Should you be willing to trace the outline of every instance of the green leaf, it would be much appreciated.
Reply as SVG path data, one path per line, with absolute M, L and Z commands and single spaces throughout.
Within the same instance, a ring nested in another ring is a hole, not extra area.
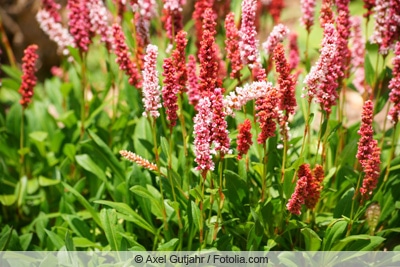
M 373 250 L 382 243 L 385 239 L 385 238 L 377 236 L 361 235 L 352 235 L 347 237 L 346 237 L 338 242 L 332 249 L 332 251 L 341 251 L 345 250 L 354 251 L 371 251 Z
M 31 242 L 33 235 L 33 233 L 28 233 L 26 234 L 20 235 L 19 238 L 20 243 L 23 251 L 29 250 L 28 249 L 28 248 Z
M 157 248 L 157 251 L 175 251 L 176 248 L 179 242 L 179 240 L 178 238 L 174 238 L 161 245 Z
M 88 239 L 92 238 L 91 230 L 86 222 L 84 221 L 78 216 L 77 215 L 63 214 L 62 217 L 68 224 L 69 226 L 72 230 L 74 234 Z
M 118 230 L 117 229 L 118 222 L 117 221 L 117 214 L 115 210 L 113 209 L 102 209 L 100 213 L 100 219 L 104 229 L 106 237 L 110 245 L 112 251 L 118 251 L 121 241 L 121 236 L 117 234 Z
M 14 68 L 10 66 L 4 65 L 2 65 L 1 68 L 4 72 L 8 76 L 14 79 L 18 82 L 22 82 L 21 81 L 22 72 L 17 68 Z
M 92 160 L 90 156 L 86 154 L 81 154 L 83 155 L 76 155 L 75 157 L 76 161 L 81 167 L 87 171 L 92 173 L 93 174 L 98 178 L 105 182 L 107 181 L 107 178 L 103 170 Z
M 196 229 L 200 229 L 201 219 L 201 215 L 202 217 L 199 207 L 194 203 L 196 202 L 190 201 L 191 216 L 189 216 L 189 224 L 192 223 L 193 223 L 196 228 Z
M 95 210 L 85 198 L 77 191 L 72 187 L 64 182 L 62 182 L 62 183 L 66 190 L 67 190 L 75 196 L 80 203 L 80 204 L 84 206 L 88 212 L 92 215 L 93 219 L 96 222 L 97 226 L 98 224 L 101 228 L 102 226 L 98 213 Z
M 63 149 L 63 152 L 65 156 L 66 156 L 72 161 L 73 161 L 76 153 L 76 149 L 75 145 L 68 143 L 67 145 L 66 143 Z
M 17 200 L 17 196 L 14 194 L 12 195 L 0 195 L 0 203 L 5 206 L 10 206 L 14 204 Z
M 75 247 L 80 248 L 96 248 L 100 250 L 103 249 L 103 248 L 104 247 L 99 244 L 93 242 L 85 238 L 81 237 L 73 237 L 72 239 L 75 246 Z
M 139 227 L 153 234 L 156 232 L 156 229 L 141 216 L 136 212 L 130 208 L 127 204 L 103 200 L 98 200 L 93 202 L 95 202 L 95 203 L 109 206 L 110 207 L 121 213 L 130 217 L 132 217 L 128 220 L 134 223 Z M 128 217 L 124 217 L 125 220 Z
M 242 207 L 243 200 L 247 197 L 248 193 L 246 182 L 238 175 L 235 173 L 229 170 L 225 170 L 224 175 L 225 173 L 226 181 L 227 181 L 226 186 L 227 191 L 225 193 L 226 197 L 228 198 L 230 202 L 238 208 L 242 208 L 243 206 Z
M 163 201 L 161 199 L 157 199 L 154 195 L 155 194 L 151 194 L 148 189 L 138 185 L 136 185 L 130 188 L 130 190 L 136 195 L 143 198 L 150 200 L 150 201 L 152 205 L 152 213 L 159 217 L 162 217 L 162 210 L 163 210 L 161 201 Z
M 333 222 L 333 225 L 330 225 L 327 230 L 323 242 L 323 249 L 324 251 L 328 251 L 332 250 L 332 247 L 343 238 L 346 232 L 348 223 L 345 221 L 341 219 L 340 219 Z
M 107 161 L 107 165 L 113 172 L 120 181 L 121 182 L 125 181 L 125 176 L 124 171 L 120 163 L 112 152 L 108 145 L 96 135 L 93 131 L 89 130 L 88 131 L 90 136 L 95 143 L 96 156 L 102 158 L 106 163 Z
M 13 228 L 12 228 L 7 225 L 2 229 L 0 237 L 0 251 L 5 251 L 7 248 L 12 236 Z
M 304 228 L 300 230 L 303 236 L 304 236 L 306 248 L 307 251 L 318 251 L 321 246 L 321 244 L 322 240 L 320 238 L 314 231 L 309 228 Z
M 60 236 L 53 232 L 46 229 L 44 229 L 48 236 L 51 241 L 56 249 L 57 250 L 58 250 L 65 245 L 64 241 L 63 240 Z
M 74 245 L 73 240 L 69 231 L 66 231 L 65 240 L 65 244 L 67 251 L 76 251 L 76 249 Z
M 33 132 L 29 134 L 29 136 L 31 139 L 41 143 L 42 142 L 46 140 L 48 136 L 48 133 L 47 132 L 37 131 L 35 132 Z
M 50 179 L 43 176 L 39 176 L 39 177 L 38 181 L 40 186 L 43 187 L 52 186 L 60 183 L 60 180 Z
M 375 72 L 370 60 L 370 59 L 367 52 L 365 55 L 364 63 L 365 73 L 365 75 L 366 81 L 369 86 L 373 86 L 373 84 L 375 76 Z
M 334 218 L 342 218 L 342 216 L 350 217 L 352 203 L 355 189 L 353 187 L 351 188 L 345 192 L 337 204 L 334 210 L 333 215 Z M 356 209 L 358 205 L 358 204 L 355 203 Z

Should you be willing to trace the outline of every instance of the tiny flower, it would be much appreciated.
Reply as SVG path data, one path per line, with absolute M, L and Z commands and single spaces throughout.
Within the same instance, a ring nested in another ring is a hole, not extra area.
M 125 150 L 118 151 L 123 157 L 132 162 L 137 164 L 142 167 L 156 172 L 158 171 L 156 164 L 152 163 L 151 163 L 146 159 L 144 159 L 138 155 L 132 152 Z
M 211 103 L 209 97 L 203 97 L 199 102 L 197 106 L 198 112 L 194 118 L 194 132 L 195 136 L 194 140 L 195 152 L 195 161 L 197 165 L 196 169 L 202 171 L 203 178 L 208 170 L 214 170 L 214 163 L 212 159 L 211 153 L 212 153 L 210 146 L 211 140 L 211 134 L 210 132 L 212 121 Z
M 37 80 L 35 75 L 36 69 L 35 64 L 38 58 L 38 56 L 36 53 L 38 46 L 34 44 L 27 47 L 24 51 L 24 55 L 22 59 L 23 64 L 22 65 L 22 71 L 23 73 L 21 78 L 22 82 L 18 92 L 21 94 L 21 98 L 20 103 L 25 109 L 31 101 L 34 93 L 34 88 L 36 84 Z
M 227 58 L 231 61 L 231 71 L 230 76 L 232 79 L 236 78 L 240 78 L 240 71 L 242 68 L 242 62 L 240 57 L 239 40 L 239 32 L 235 24 L 234 17 L 234 13 L 232 12 L 226 16 L 225 22 L 226 38 L 225 42 L 227 54 Z
M 266 52 L 268 55 L 272 55 L 274 50 L 278 43 L 282 42 L 286 35 L 290 32 L 288 27 L 282 24 L 279 24 L 275 26 L 267 39 L 268 40 L 263 43 L 263 48 Z
M 239 124 L 238 129 L 239 132 L 237 137 L 237 141 L 238 159 L 242 159 L 242 155 L 246 155 L 250 147 L 253 143 L 252 140 L 251 127 L 251 123 L 249 119 L 245 119 L 245 121 L 241 124 Z
M 256 114 L 257 120 L 260 124 L 261 132 L 258 136 L 257 140 L 259 144 L 264 144 L 267 139 L 271 137 L 275 136 L 276 124 L 279 115 L 278 110 L 277 104 L 279 100 L 278 92 L 275 88 L 271 88 L 264 97 L 261 97 L 256 100 L 256 109 L 257 113 Z
M 115 23 L 112 27 L 113 31 L 114 48 L 117 56 L 116 61 L 120 69 L 124 71 L 129 77 L 129 83 L 136 86 L 137 88 L 141 88 L 141 78 L 139 73 L 134 62 L 130 58 L 130 53 L 127 45 L 125 42 L 125 37 L 119 24 Z
M 389 118 L 395 125 L 399 121 L 400 115 L 400 42 L 399 40 L 396 44 L 395 52 L 395 56 L 393 59 L 393 69 L 392 74 L 393 76 L 389 84 L 389 89 L 391 90 L 389 96 L 389 101 L 394 104 L 393 105 L 389 112 Z
M 142 90 L 143 94 L 143 101 L 145 109 L 143 116 L 152 116 L 154 119 L 160 116 L 158 109 L 161 108 L 160 97 L 161 92 L 159 84 L 158 73 L 156 65 L 157 63 L 158 47 L 154 45 L 149 44 L 146 50 L 146 54 L 144 58 L 144 69 L 142 73 L 143 75 L 143 86 Z
M 374 14 L 373 13 L 373 11 L 372 11 L 375 6 L 375 4 L 376 0 L 362 0 L 364 1 L 364 5 L 363 7 L 367 10 L 365 14 L 363 15 L 367 20 L 368 21 L 369 21 L 370 15 Z
M 312 27 L 314 23 L 314 16 L 316 1 L 314 0 L 300 0 L 302 13 L 301 22 L 305 27 L 308 33 L 309 31 L 310 33 Z

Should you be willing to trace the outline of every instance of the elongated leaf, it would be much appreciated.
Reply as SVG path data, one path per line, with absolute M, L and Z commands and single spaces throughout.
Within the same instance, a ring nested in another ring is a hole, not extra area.
M 365 74 L 366 81 L 370 87 L 371 85 L 372 87 L 375 76 L 375 72 L 370 60 L 368 53 L 366 53 L 364 62 Z
M 153 234 L 157 231 L 156 230 L 152 225 L 142 218 L 138 213 L 131 209 L 128 205 L 124 203 L 120 203 L 103 200 L 96 200 L 98 201 L 93 201 L 96 203 L 109 206 L 110 207 L 121 213 L 129 216 L 132 217 L 130 221 L 134 223 L 139 227 Z
M 201 219 L 201 213 L 199 207 L 192 201 L 190 201 L 191 211 L 191 216 L 189 216 L 189 223 L 193 223 L 196 229 L 200 229 Z
M 96 223 L 98 225 L 101 227 L 102 227 L 98 213 L 95 210 L 85 198 L 77 191 L 72 187 L 64 182 L 63 181 L 63 186 L 77 198 L 77 199 L 86 209 L 92 216 L 93 219 Z
M 69 231 L 66 231 L 65 240 L 65 245 L 67 250 L 70 251 L 74 251 L 76 250 L 74 245 L 73 240 Z
M 342 239 L 346 231 L 348 223 L 346 221 L 340 220 L 336 220 L 331 227 L 328 227 L 323 244 L 323 250 L 326 251 L 330 251 L 334 245 Z
M 63 240 L 60 236 L 53 232 L 46 229 L 45 230 L 45 231 L 56 249 L 58 250 L 65 245 L 64 241 Z
M 104 161 L 108 163 L 108 165 L 107 166 L 111 168 L 113 172 L 116 176 L 121 182 L 125 181 L 125 176 L 124 171 L 120 163 L 110 149 L 107 144 L 104 143 L 93 131 L 89 130 L 88 131 L 90 136 L 97 146 L 95 146 L 97 154 L 97 156 L 102 158 Z
M 13 228 L 12 228 L 7 225 L 7 226 L 2 229 L 0 240 L 0 251 L 4 251 L 6 250 L 11 239 L 12 234 L 13 230 Z
M 322 241 L 318 235 L 314 231 L 309 228 L 305 228 L 301 229 L 302 236 L 304 236 L 306 248 L 307 251 L 318 251 L 321 245 L 321 241 Z
M 75 158 L 78 164 L 84 169 L 90 172 L 103 181 L 106 182 L 107 180 L 106 176 L 103 170 L 94 162 L 90 156 L 86 154 L 81 154 L 83 155 L 76 155 Z
M 74 237 L 72 239 L 74 243 L 75 247 L 80 248 L 94 248 L 101 249 L 104 247 L 87 239 L 82 237 Z
M 151 194 L 148 189 L 138 185 L 134 186 L 129 189 L 136 195 L 140 197 L 145 198 L 151 201 L 152 206 L 152 210 L 155 215 L 159 217 L 162 217 L 162 207 L 161 200 L 156 198 L 155 195 Z
M 374 249 L 382 243 L 385 239 L 385 238 L 377 236 L 361 235 L 351 235 L 339 241 L 332 249 L 334 251 L 350 250 L 351 251 L 370 251 Z
M 116 211 L 113 209 L 102 209 L 100 213 L 100 217 L 106 237 L 110 245 L 112 251 L 119 251 L 119 246 L 121 242 L 121 236 L 117 234 L 118 231 L 116 226 L 118 225 Z
M 92 236 L 91 232 L 90 234 L 90 229 L 86 222 L 84 221 L 78 216 L 77 215 L 63 214 L 62 217 L 68 224 L 71 229 L 73 230 L 74 234 L 85 238 L 90 239 Z

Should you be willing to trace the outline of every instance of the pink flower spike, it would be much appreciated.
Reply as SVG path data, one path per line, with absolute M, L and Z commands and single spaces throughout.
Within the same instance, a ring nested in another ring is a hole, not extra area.
M 241 159 L 243 155 L 246 155 L 250 147 L 253 143 L 252 140 L 251 127 L 251 123 L 249 119 L 245 119 L 245 121 L 241 124 L 239 124 L 238 129 L 239 132 L 237 137 L 237 141 L 238 159 Z
M 175 67 L 175 71 L 176 81 L 179 87 L 179 91 L 180 93 L 188 91 L 187 90 L 186 85 L 188 77 L 186 65 L 185 51 L 187 43 L 187 39 L 186 38 L 187 34 L 184 30 L 180 31 L 176 34 L 175 39 L 176 47 L 172 53 L 173 64 Z
M 164 13 L 162 20 L 164 22 L 164 26 L 166 30 L 167 36 L 168 38 L 173 39 L 176 34 L 183 28 L 183 17 L 182 13 L 183 9 L 182 6 L 187 2 L 184 0 L 163 0 L 164 4 L 163 9 L 163 15 Z
M 235 78 L 240 78 L 240 71 L 242 68 L 242 64 L 240 56 L 239 41 L 239 32 L 235 24 L 234 17 L 234 13 L 232 12 L 226 16 L 225 22 L 226 38 L 225 42 L 227 54 L 227 58 L 231 61 L 231 69 L 230 78 L 234 79 Z
M 152 163 L 138 155 L 132 152 L 126 150 L 122 150 L 118 152 L 120 153 L 120 155 L 122 156 L 126 159 L 143 167 L 152 171 L 158 171 L 158 166 L 157 168 L 156 164 Z
M 87 0 L 68 0 L 67 7 L 69 11 L 69 19 L 68 23 L 70 32 L 74 39 L 77 47 L 83 52 L 88 52 L 88 47 L 91 43 L 92 28 L 91 26 L 89 13 L 90 11 L 87 4 Z
M 42 0 L 42 9 L 47 11 L 49 13 L 50 17 L 52 17 L 56 23 L 61 23 L 61 16 L 59 12 L 60 8 L 61 10 L 61 5 L 57 3 L 53 0 Z
M 69 56 L 69 51 L 67 48 L 68 46 L 75 47 L 75 41 L 66 28 L 63 27 L 61 23 L 57 22 L 53 16 L 45 9 L 40 9 L 36 15 L 36 19 L 39 24 L 41 29 L 49 36 L 50 40 L 54 41 L 58 47 L 58 52 L 65 56 Z
M 225 119 L 226 115 L 225 111 L 223 109 L 223 96 L 221 88 L 216 88 L 210 98 L 212 105 L 213 120 L 211 129 L 212 133 L 212 142 L 214 146 L 215 151 L 220 151 L 222 156 L 226 154 L 231 154 L 232 152 L 230 148 L 230 139 L 228 136 L 229 132 L 227 129 L 227 123 Z
M 210 146 L 211 140 L 211 135 L 210 131 L 212 123 L 212 118 L 211 103 L 209 97 L 203 97 L 199 102 L 197 106 L 198 112 L 194 118 L 194 129 L 195 139 L 194 137 L 195 155 L 196 155 L 195 162 L 199 165 L 195 168 L 201 171 L 204 178 L 206 173 L 209 170 L 214 170 L 214 163 L 212 159 L 211 153 L 212 153 Z
M 390 110 L 389 113 L 388 117 L 391 122 L 395 124 L 397 124 L 399 120 L 400 116 L 400 42 L 399 40 L 396 44 L 395 51 L 395 56 L 393 59 L 393 69 L 392 74 L 393 76 L 389 83 L 389 89 L 391 90 L 389 96 L 389 101 L 394 104 L 393 105 Z
M 101 36 L 101 42 L 105 43 L 106 46 L 109 51 L 111 50 L 113 42 L 112 37 L 112 30 L 108 23 L 108 11 L 104 4 L 102 0 L 89 0 L 88 2 L 91 28 L 91 31 Z
M 361 136 L 358 145 L 357 159 L 358 159 L 362 167 L 365 174 L 362 187 L 360 190 L 361 194 L 364 198 L 368 198 L 372 193 L 376 186 L 380 175 L 380 149 L 378 146 L 377 141 L 373 139 L 373 130 L 372 126 L 373 120 L 373 104 L 371 100 L 367 100 L 364 104 L 362 114 L 362 121 L 360 129 L 357 133 Z
M 256 107 L 257 115 L 256 113 L 257 120 L 260 124 L 261 132 L 258 136 L 257 140 L 259 144 L 264 144 L 267 139 L 271 137 L 275 136 L 276 124 L 279 115 L 278 110 L 277 103 L 279 100 L 278 92 L 276 88 L 273 87 L 271 90 L 269 90 L 265 96 L 257 99 L 256 103 Z
M 158 47 L 149 43 L 146 50 L 146 54 L 144 58 L 143 83 L 143 89 L 142 87 L 143 97 L 143 101 L 145 109 L 145 112 L 142 113 L 144 117 L 150 116 L 156 118 L 160 116 L 158 109 L 161 108 L 161 101 L 160 97 L 161 93 L 158 76 L 157 66 L 156 65 L 157 63 Z
M 288 27 L 282 24 L 277 24 L 273 29 L 266 41 L 262 44 L 263 48 L 268 55 L 272 55 L 274 50 L 278 43 L 282 42 L 286 35 L 290 32 Z
M 363 7 L 367 10 L 365 14 L 363 15 L 367 20 L 368 21 L 369 21 L 370 17 L 373 13 L 373 11 L 372 11 L 375 6 L 375 4 L 376 0 L 362 0 L 364 1 L 364 5 Z
M 113 31 L 114 49 L 117 56 L 116 61 L 119 66 L 120 70 L 123 70 L 129 77 L 129 83 L 136 86 L 137 88 L 141 88 L 142 84 L 141 83 L 141 77 L 136 67 L 136 65 L 130 58 L 130 53 L 127 45 L 125 42 L 125 37 L 119 24 L 115 23 L 112 27 Z
M 257 39 L 257 33 L 255 23 L 257 2 L 254 0 L 243 0 L 241 5 L 242 9 L 242 13 L 241 26 L 239 32 L 240 39 L 239 46 L 240 56 L 243 64 L 247 65 L 251 68 L 253 68 L 253 64 L 260 60 L 259 55 L 258 48 L 259 42 Z
M 314 23 L 314 16 L 315 10 L 316 0 L 300 0 L 302 13 L 301 21 L 302 25 L 304 25 L 308 33 L 309 31 L 310 33 L 312 27 Z
M 23 73 L 21 79 L 22 80 L 21 85 L 19 89 L 21 96 L 20 104 L 25 108 L 29 105 L 33 96 L 34 92 L 34 88 L 36 84 L 37 80 L 35 75 L 36 69 L 35 65 L 38 58 L 38 56 L 36 53 L 38 46 L 34 44 L 27 47 L 24 51 L 24 55 L 22 59 L 23 64 L 22 65 L 22 71 Z
M 309 180 L 307 182 L 307 194 L 305 198 L 305 204 L 308 209 L 314 209 L 320 197 L 320 193 L 323 187 L 322 182 L 324 178 L 324 171 L 322 166 L 317 164 L 313 170 L 313 174 L 311 177 L 307 176 Z
M 290 70 L 294 70 L 298 65 L 300 61 L 300 57 L 299 50 L 297 42 L 298 37 L 296 33 L 290 33 L 289 36 L 289 44 L 290 48 L 289 55 L 289 60 Z
M 201 97 L 201 94 L 199 90 L 199 80 L 197 76 L 196 67 L 196 60 L 193 54 L 188 56 L 187 70 L 188 80 L 187 82 L 189 103 L 192 105 L 196 106 L 198 102 Z
M 295 190 L 288 202 L 286 206 L 289 212 L 295 215 L 301 215 L 301 207 L 305 202 L 305 200 L 308 194 L 308 181 L 310 181 L 313 179 L 309 164 L 304 164 L 299 167 L 298 174 L 298 178 L 299 178 L 296 185 Z
M 164 85 L 162 89 L 163 104 L 165 108 L 167 116 L 167 119 L 170 123 L 170 131 L 175 126 L 178 117 L 177 115 L 178 105 L 177 101 L 178 101 L 177 95 L 179 91 L 179 85 L 177 82 L 175 74 L 176 73 L 176 69 L 171 58 L 167 58 L 164 60 L 163 67 L 164 70 L 163 75 L 165 77 L 164 81 Z

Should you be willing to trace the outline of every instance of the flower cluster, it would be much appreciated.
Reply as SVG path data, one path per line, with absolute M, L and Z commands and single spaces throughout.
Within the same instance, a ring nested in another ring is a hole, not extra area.
M 264 81 L 257 81 L 250 84 L 246 84 L 242 87 L 236 87 L 235 92 L 231 92 L 226 96 L 224 100 L 224 104 L 225 110 L 227 115 L 234 116 L 234 110 L 238 110 L 242 108 L 248 101 L 254 100 L 262 97 L 266 95 L 273 87 L 272 83 Z
M 138 155 L 132 152 L 126 150 L 123 150 L 119 151 L 120 155 L 127 159 L 128 160 L 137 164 L 143 167 L 144 168 L 157 172 L 158 170 L 157 166 L 153 163 L 151 163 L 146 159 L 144 159 Z
M 301 215 L 301 207 L 304 203 L 308 209 L 314 209 L 320 197 L 320 192 L 322 189 L 322 182 L 324 178 L 324 171 L 322 166 L 318 165 L 311 171 L 309 164 L 303 164 L 299 167 L 298 174 L 299 178 L 294 192 L 291 197 L 286 206 L 290 213 L 297 215 Z
M 251 127 L 251 123 L 249 119 L 245 119 L 243 123 L 238 126 L 237 144 L 238 155 L 238 159 L 242 159 L 242 155 L 246 155 L 250 147 L 253 143 L 252 140 Z
M 308 33 L 309 31 L 310 33 L 312 27 L 314 23 L 314 17 L 316 1 L 314 0 L 300 0 L 301 5 L 301 9 L 302 13 L 301 22 L 305 27 Z
M 266 41 L 262 44 L 263 48 L 266 52 L 268 55 L 272 55 L 274 50 L 278 43 L 282 42 L 286 35 L 290 32 L 288 27 L 282 24 L 277 24 L 273 29 Z
M 338 50 L 342 52 L 337 54 L 338 58 L 338 62 L 340 62 L 340 66 L 341 70 L 339 77 L 342 77 L 348 73 L 347 71 L 351 54 L 348 46 L 348 42 L 350 34 L 351 23 L 350 21 L 349 0 L 336 0 L 338 12 L 338 16 L 336 20 L 336 26 L 338 34 Z
M 157 63 L 158 47 L 154 45 L 149 44 L 146 50 L 146 54 L 144 58 L 144 69 L 142 73 L 143 75 L 143 86 L 142 90 L 143 94 L 143 101 L 145 109 L 143 116 L 147 116 L 149 115 L 154 118 L 156 118 L 160 116 L 158 109 L 161 108 L 161 102 L 160 95 L 161 93 L 159 83 L 157 67 Z
M 50 39 L 56 43 L 58 47 L 58 51 L 65 56 L 69 56 L 69 51 L 67 48 L 68 46 L 75 47 L 75 41 L 66 28 L 64 28 L 60 22 L 57 22 L 53 15 L 45 9 L 40 9 L 36 15 L 36 19 L 39 23 L 41 29 L 48 35 Z
M 257 120 L 260 124 L 261 132 L 258 136 L 257 140 L 259 144 L 264 144 L 267 139 L 271 137 L 275 136 L 276 122 L 279 116 L 278 108 L 276 104 L 279 102 L 279 95 L 277 89 L 273 87 L 269 90 L 268 90 L 266 95 L 257 99 L 256 102 L 256 109 L 257 113 L 256 114 Z
M 86 1 L 76 0 L 68 0 L 67 7 L 69 11 L 69 19 L 68 23 L 70 32 L 73 37 L 75 41 L 76 46 L 83 52 L 87 52 L 89 46 L 91 42 L 92 29 L 90 21 L 90 11 Z
M 198 54 L 200 65 L 200 75 L 199 77 L 200 81 L 199 90 L 203 96 L 212 94 L 215 88 L 218 87 L 218 82 L 219 62 L 217 58 L 217 52 L 215 40 L 216 29 L 215 31 L 216 24 L 215 20 L 216 18 L 213 9 L 209 8 L 205 10 L 203 22 L 203 31 L 202 40 L 200 44 L 200 49 Z
M 362 187 L 360 190 L 362 196 L 366 198 L 371 195 L 377 184 L 380 173 L 380 149 L 378 146 L 377 141 L 373 139 L 373 130 L 372 126 L 373 120 L 373 104 L 371 100 L 367 100 L 364 104 L 363 108 L 362 117 L 362 121 L 360 129 L 357 133 L 361 136 L 358 145 L 357 159 L 358 159 L 362 167 L 365 174 Z
M 175 73 L 176 73 L 176 69 L 173 63 L 172 58 L 165 58 L 163 65 L 164 70 L 163 75 L 165 77 L 164 81 L 164 85 L 162 89 L 163 103 L 167 115 L 167 119 L 170 123 L 170 130 L 176 125 L 178 105 L 177 102 L 177 95 L 179 91 L 179 86 L 177 83 Z
M 175 67 L 176 75 L 175 73 L 176 78 L 176 82 L 179 86 L 179 92 L 187 92 L 186 85 L 188 78 L 185 55 L 185 49 L 187 44 L 187 40 L 186 37 L 187 33 L 186 32 L 182 30 L 177 33 L 175 39 L 176 47 L 172 54 L 173 63 Z
M 22 59 L 23 65 L 22 63 L 22 68 L 23 74 L 21 79 L 22 81 L 19 91 L 22 97 L 20 103 L 25 109 L 31 101 L 31 99 L 33 96 L 34 90 L 33 90 L 36 84 L 37 80 L 35 75 L 36 69 L 35 65 L 38 58 L 38 56 L 36 53 L 38 46 L 34 44 L 27 47 L 24 51 L 24 55 Z
M 364 9 L 366 9 L 367 10 L 365 14 L 363 15 L 367 20 L 368 22 L 370 17 L 373 13 L 373 11 L 372 11 L 375 6 L 375 4 L 376 0 L 363 0 L 364 2 L 364 6 L 363 4 Z
M 125 37 L 119 24 L 115 23 L 112 27 L 113 31 L 114 45 L 115 52 L 117 56 L 116 61 L 118 64 L 120 69 L 124 71 L 129 77 L 129 83 L 136 86 L 137 88 L 141 88 L 141 78 L 139 73 L 134 62 L 130 58 L 130 53 L 127 45 L 125 42 Z
M 101 41 L 105 44 L 107 49 L 110 50 L 112 49 L 113 40 L 112 39 L 112 30 L 108 23 L 108 12 L 102 0 L 88 0 L 89 10 L 89 15 L 91 27 L 91 31 L 101 36 Z
M 167 37 L 171 39 L 174 38 L 175 34 L 181 30 L 182 30 L 183 26 L 182 18 L 182 6 L 187 2 L 184 0 L 164 0 L 163 13 L 164 14 L 163 18 L 164 24 L 166 29 Z
M 351 21 L 353 30 L 351 36 L 352 45 L 351 54 L 352 55 L 351 60 L 352 69 L 354 72 L 354 78 L 353 83 L 356 89 L 362 94 L 366 91 L 371 94 L 371 89 L 365 82 L 364 60 L 365 52 L 365 43 L 362 35 L 361 22 L 361 17 L 353 17 Z
M 297 34 L 295 33 L 290 33 L 289 36 L 289 61 L 290 69 L 293 70 L 297 67 L 300 61 L 300 57 L 299 50 L 297 42 Z
M 196 44 L 199 49 L 203 36 L 203 16 L 205 12 L 206 9 L 211 8 L 212 8 L 212 1 L 204 0 L 197 0 L 194 7 L 194 13 L 193 11 L 192 17 L 195 23 L 196 35 L 197 39 Z
M 256 5 L 256 0 L 244 0 L 241 5 L 242 9 L 241 28 L 240 26 L 239 34 L 240 38 L 239 45 L 240 56 L 243 64 L 248 65 L 252 68 L 253 64 L 257 62 L 259 59 L 258 44 L 257 33 L 255 25 Z
M 239 32 L 235 24 L 234 17 L 234 13 L 230 12 L 226 17 L 225 22 L 226 38 L 225 42 L 227 54 L 227 58 L 231 61 L 231 71 L 230 76 L 232 79 L 236 78 L 240 78 L 240 71 L 242 68 L 242 62 L 240 57 L 239 40 Z
M 187 68 L 188 84 L 188 92 L 187 92 L 190 104 L 196 107 L 197 104 L 200 98 L 199 84 L 197 75 L 196 70 L 196 60 L 194 56 L 195 55 L 189 55 L 188 58 Z
M 197 107 L 198 112 L 194 118 L 194 130 L 195 136 L 194 140 L 195 150 L 195 154 L 196 156 L 195 161 L 198 165 L 195 169 L 202 171 L 203 179 L 208 170 L 214 170 L 214 163 L 212 159 L 210 146 L 211 140 L 211 136 L 210 132 L 212 121 L 211 103 L 209 97 L 205 97 L 199 100 Z
M 389 96 L 389 100 L 395 105 L 390 109 L 389 114 L 389 119 L 396 125 L 400 117 L 400 42 L 399 40 L 396 44 L 395 51 L 395 56 L 393 59 L 393 71 L 392 73 L 393 77 L 390 82 L 389 85 L 389 89 L 391 90 Z
M 320 15 L 319 19 L 321 27 L 324 28 L 326 24 L 333 24 L 334 22 L 333 12 L 331 7 L 332 3 L 332 0 L 322 0 L 322 4 L 321 8 Z
M 275 24 L 279 23 L 281 14 L 282 11 L 285 6 L 284 1 L 282 0 L 271 0 L 271 1 L 269 5 L 269 12 L 273 19 L 274 23 Z
M 284 111 L 286 116 L 290 114 L 294 114 L 295 109 L 297 105 L 295 95 L 295 89 L 296 81 L 294 75 L 290 75 L 290 66 L 285 57 L 283 45 L 279 43 L 275 48 L 273 57 L 276 67 L 276 71 L 279 75 L 277 82 L 279 86 L 279 110 Z
M 59 12 L 61 5 L 55 2 L 53 1 L 55 0 L 42 0 L 42 9 L 47 11 L 49 14 L 49 16 L 53 18 L 56 23 L 61 23 L 61 16 Z
M 331 111 L 331 107 L 336 104 L 338 96 L 336 90 L 338 84 L 337 79 L 340 75 L 340 64 L 338 55 L 339 51 L 337 45 L 338 36 L 337 32 L 332 24 L 325 24 L 324 33 L 324 37 L 322 43 L 322 47 L 320 51 L 320 57 L 315 65 L 311 69 L 303 82 L 307 85 L 308 91 L 309 101 L 316 97 L 315 101 L 320 104 L 323 109 L 329 114 Z
M 211 139 L 214 146 L 215 151 L 220 151 L 222 155 L 233 153 L 230 149 L 230 139 L 228 136 L 229 133 L 227 129 L 227 123 L 225 119 L 226 115 L 224 110 L 222 88 L 216 88 L 210 98 L 213 116 L 213 118 L 211 130 L 212 134 Z

